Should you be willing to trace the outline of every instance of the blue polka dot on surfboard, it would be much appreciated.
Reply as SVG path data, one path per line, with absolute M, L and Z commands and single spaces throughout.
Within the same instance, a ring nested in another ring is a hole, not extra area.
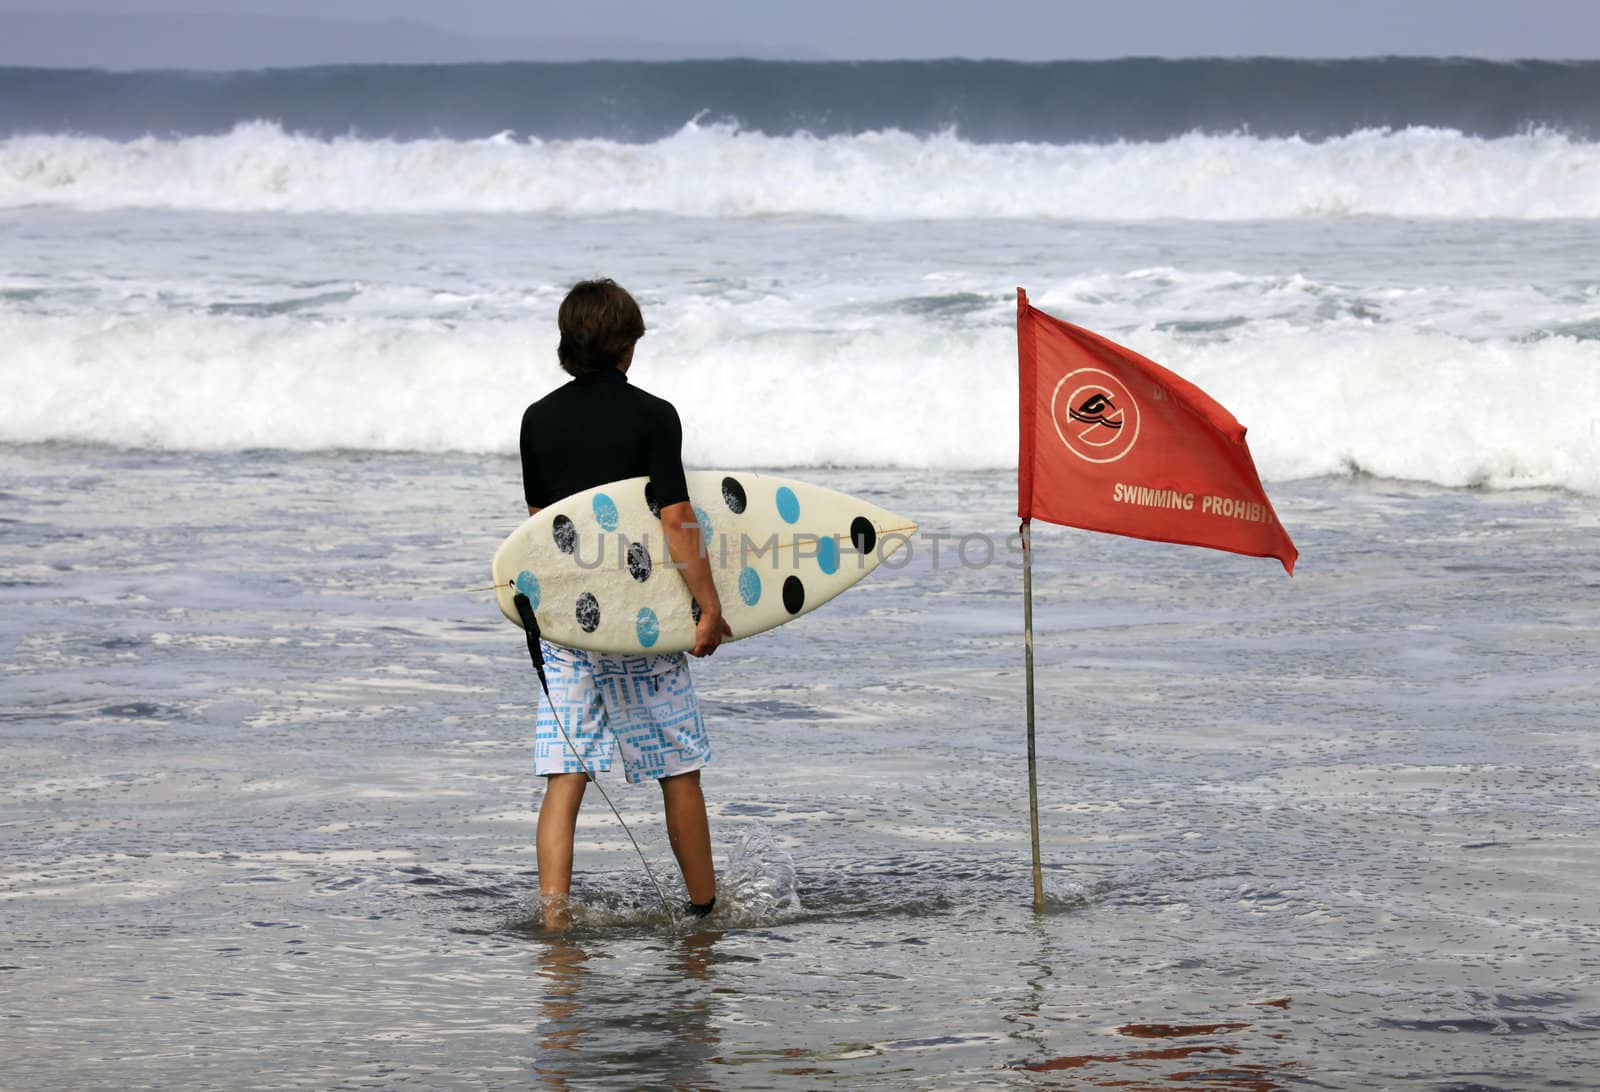
M 818 539 L 817 548 L 817 560 L 819 567 L 823 573 L 831 575 L 838 571 L 839 563 L 839 552 L 837 540 L 832 535 Z
M 800 504 L 797 496 L 793 490 L 786 486 L 781 486 L 776 493 L 776 504 L 779 515 L 788 524 L 794 524 L 800 519 Z
M 754 606 L 759 602 L 761 595 L 761 582 L 759 574 L 753 567 L 746 566 L 740 573 L 738 579 L 738 587 L 742 601 L 748 606 Z
M 709 548 L 712 541 L 713 529 L 709 517 L 703 508 L 697 505 L 692 508 L 699 528 L 703 544 Z
M 654 611 L 647 607 L 642 607 L 638 612 L 636 619 L 636 634 L 641 645 L 645 648 L 652 648 L 659 638 L 660 630 L 659 621 Z
M 529 570 L 522 570 L 515 580 L 517 591 L 528 599 L 532 610 L 537 610 L 540 603 L 540 587 L 538 579 Z
M 594 515 L 597 522 L 604 531 L 609 532 L 615 531 L 618 525 L 619 516 L 617 506 L 610 496 L 604 493 L 598 493 L 594 495 L 592 504 Z

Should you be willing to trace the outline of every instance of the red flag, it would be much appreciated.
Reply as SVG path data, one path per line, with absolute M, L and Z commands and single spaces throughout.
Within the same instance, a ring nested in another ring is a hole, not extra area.
M 1265 495 L 1245 441 L 1245 428 L 1224 408 L 1194 385 L 1142 356 L 1093 333 L 1032 308 L 1018 288 L 1018 339 L 1020 388 L 1019 516 L 1095 531 L 1278 558 L 1291 574 L 1298 554 Z

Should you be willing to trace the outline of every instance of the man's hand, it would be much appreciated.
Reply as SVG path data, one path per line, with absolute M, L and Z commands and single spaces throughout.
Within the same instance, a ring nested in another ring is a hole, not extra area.
M 733 637 L 731 628 L 719 611 L 702 610 L 701 616 L 696 626 L 695 643 L 690 653 L 698 658 L 711 655 L 725 638 Z

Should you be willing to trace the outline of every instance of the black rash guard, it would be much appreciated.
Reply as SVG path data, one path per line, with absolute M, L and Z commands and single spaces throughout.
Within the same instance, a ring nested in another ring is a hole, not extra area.
M 609 369 L 572 380 L 529 406 L 522 418 L 520 442 L 525 498 L 529 507 L 541 508 L 570 495 L 616 480 L 648 475 L 655 502 L 662 507 L 689 499 L 681 457 L 682 430 L 678 415 L 672 404 L 629 384 L 624 372 Z

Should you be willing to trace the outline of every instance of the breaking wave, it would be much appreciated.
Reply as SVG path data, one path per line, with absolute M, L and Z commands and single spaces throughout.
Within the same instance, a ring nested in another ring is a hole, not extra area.
M 549 341 L 544 325 L 360 319 L 312 323 L 287 318 L 151 313 L 119 318 L 33 315 L 0 312 L 0 340 L 16 348 L 7 399 L 0 400 L 0 442 L 83 442 L 169 450 L 336 449 L 514 452 L 521 408 L 565 378 L 529 348 Z M 1201 385 L 1251 427 L 1250 443 L 1264 478 L 1278 480 L 1362 471 L 1454 487 L 1555 487 L 1600 494 L 1600 377 L 1595 343 L 1568 336 L 1476 341 L 1441 332 L 1334 323 L 1315 329 L 1260 321 L 1226 340 L 1190 338 L 1154 327 L 1120 333 L 1118 337 Z M 686 424 L 686 461 L 693 465 L 987 468 L 1014 465 L 1016 449 L 1015 333 L 1004 324 L 962 330 L 916 325 L 854 331 L 751 332 L 700 322 L 653 332 L 636 380 L 678 404 Z
M 130 208 L 359 213 L 534 213 L 589 216 L 643 211 L 702 218 L 809 214 L 880 220 L 1025 219 L 1090 220 L 1238 220 L 1355 217 L 1543 219 L 1600 217 L 1600 146 L 1548 131 L 1488 139 L 1437 129 L 1366 130 L 1321 142 L 1292 138 L 1192 134 L 1161 142 L 1065 145 L 972 143 L 948 131 L 924 137 L 893 130 L 833 137 L 763 135 L 726 125 L 691 123 L 656 143 L 522 140 L 509 133 L 478 141 L 322 139 L 291 133 L 272 123 L 251 123 L 216 136 L 114 141 L 93 136 L 26 136 L 0 141 L 0 207 Z

